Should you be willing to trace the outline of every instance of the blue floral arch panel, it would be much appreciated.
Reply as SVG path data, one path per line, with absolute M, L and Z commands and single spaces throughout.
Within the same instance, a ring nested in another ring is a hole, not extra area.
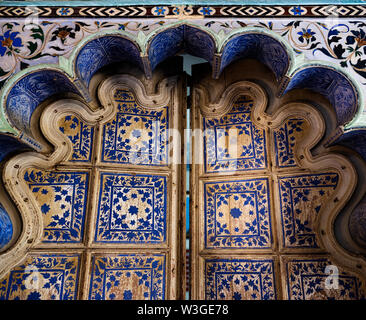
M 241 34 L 230 39 L 225 45 L 222 51 L 220 73 L 231 63 L 242 58 L 248 58 L 257 59 L 271 69 L 275 75 L 277 80 L 280 80 L 286 73 L 289 67 L 290 59 L 285 47 L 277 40 L 267 35 L 251 33 L 249 34 Z
M 93 75 L 102 67 L 112 63 L 128 61 L 139 66 L 143 70 L 143 65 L 140 53 L 140 50 L 137 45 L 130 40 L 119 36 L 105 36 L 93 40 L 87 43 L 80 51 L 76 59 L 75 65 L 77 76 L 88 86 Z
M 358 96 L 357 91 L 349 79 L 341 73 L 331 68 L 320 66 L 313 66 L 302 69 L 293 75 L 286 88 L 284 94 L 294 89 L 309 89 L 323 95 L 328 99 L 334 108 L 336 113 L 338 124 L 341 125 L 345 124 L 352 120 L 357 111 L 358 103 Z
M 211 64 L 216 50 L 216 45 L 214 40 L 211 35 L 200 29 L 187 25 L 181 25 L 174 28 L 170 28 L 159 33 L 152 38 L 148 50 L 148 55 L 149 57 L 151 70 L 155 69 L 159 63 L 183 50 L 184 50 L 188 53 L 206 60 Z
M 45 69 L 27 75 L 16 82 L 9 92 L 6 102 L 6 111 L 9 119 L 14 126 L 20 131 L 29 135 L 31 134 L 30 124 L 32 115 L 38 105 L 53 95 L 66 92 L 78 94 L 80 93 L 66 75 L 56 70 Z

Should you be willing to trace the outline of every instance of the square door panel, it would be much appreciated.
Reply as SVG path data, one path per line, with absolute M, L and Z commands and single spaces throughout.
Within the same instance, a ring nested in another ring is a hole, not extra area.
M 117 111 L 113 119 L 103 125 L 102 148 L 101 161 L 105 163 L 134 164 L 139 165 L 160 166 L 164 166 L 168 164 L 168 140 L 169 118 L 169 106 L 153 109 L 143 108 L 137 104 L 132 93 L 125 90 L 117 90 L 114 96 L 115 102 L 117 105 Z
M 31 253 L 28 257 L 22 264 L 12 269 L 8 276 L 0 281 L 0 300 L 75 300 L 77 297 L 77 291 L 79 278 L 80 254 L 51 254 Z
M 166 258 L 164 254 L 96 254 L 92 256 L 91 274 L 89 296 L 89 300 L 161 300 L 165 298 L 166 274 L 165 268 Z
M 58 172 L 29 169 L 24 173 L 24 179 L 28 186 L 42 214 L 43 222 L 43 231 L 42 242 L 47 243 L 72 243 L 81 242 L 83 238 L 84 225 L 87 201 L 89 172 Z
M 204 262 L 205 300 L 272 300 L 276 299 L 275 273 L 274 261 L 272 257 L 265 258 L 251 257 L 232 257 L 229 259 L 222 258 L 220 259 L 216 258 L 212 259 L 207 258 Z
M 230 111 L 222 117 L 216 118 L 203 118 L 204 141 L 204 164 L 205 172 L 209 173 L 214 172 L 224 172 L 247 171 L 263 169 L 267 169 L 266 142 L 266 138 L 265 131 L 254 124 L 251 119 L 251 114 L 254 102 L 244 97 L 237 100 Z
M 359 277 L 344 270 L 339 266 L 330 260 L 328 256 L 311 256 L 281 257 L 282 274 L 284 277 L 284 289 L 286 289 L 287 299 L 292 300 L 356 300 L 365 299 L 365 292 L 362 291 L 362 284 Z
M 283 242 L 283 248 L 318 248 L 319 246 L 316 234 L 316 222 L 317 216 L 321 209 L 326 206 L 329 200 L 337 187 L 339 178 L 338 173 L 328 173 L 310 174 L 291 176 L 282 176 L 278 178 L 280 200 L 279 201 Z
M 102 172 L 99 175 L 99 189 L 96 222 L 95 238 L 95 242 L 100 242 L 138 244 L 164 243 L 166 239 L 167 215 L 167 176 L 159 175 L 137 174 Z
M 203 183 L 204 195 L 204 212 L 205 248 L 210 249 L 240 248 L 243 249 L 265 249 L 271 248 L 272 242 L 270 192 L 269 183 L 267 178 L 258 178 L 256 179 L 246 179 L 211 182 L 213 181 Z

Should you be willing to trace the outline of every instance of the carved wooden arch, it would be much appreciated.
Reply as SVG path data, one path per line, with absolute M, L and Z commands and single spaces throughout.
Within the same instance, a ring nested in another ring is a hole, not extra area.
M 168 105 L 172 128 L 181 131 L 182 127 L 181 122 L 184 112 L 181 102 L 180 80 L 178 76 L 163 79 L 158 83 L 157 94 L 148 95 L 144 84 L 132 75 L 121 74 L 110 77 L 104 80 L 98 88 L 98 94 L 102 108 L 94 110 L 82 102 L 71 99 L 64 99 L 53 103 L 46 107 L 39 120 L 41 131 L 54 148 L 51 154 L 45 155 L 34 152 L 23 153 L 13 158 L 6 163 L 3 173 L 3 179 L 7 190 L 18 207 L 22 222 L 23 228 L 20 235 L 14 236 L 9 249 L 3 253 L 0 263 L 0 279 L 4 276 L 15 266 L 26 260 L 30 251 L 41 249 L 58 250 L 64 248 L 72 251 L 79 250 L 80 245 L 67 244 L 58 248 L 56 243 L 53 247 L 41 242 L 43 223 L 41 210 L 30 190 L 23 178 L 25 170 L 31 167 L 43 170 L 54 170 L 56 165 L 60 165 L 70 169 L 76 169 L 85 167 L 82 163 L 73 163 L 70 167 L 70 160 L 72 152 L 72 144 L 65 134 L 58 130 L 58 123 L 65 115 L 74 115 L 88 125 L 101 127 L 116 115 L 117 109 L 113 96 L 117 89 L 129 91 L 133 93 L 137 104 L 148 110 L 154 110 Z M 177 299 L 184 291 L 184 287 L 179 286 L 182 269 L 180 262 L 181 249 L 179 245 L 180 230 L 181 226 L 178 222 L 184 219 L 180 192 L 180 188 L 184 185 L 184 174 L 180 172 L 183 167 L 170 161 L 156 171 L 167 178 L 169 193 L 169 198 L 167 202 L 169 216 L 167 224 L 166 241 L 160 245 L 135 245 L 135 252 L 163 252 L 167 258 L 166 275 L 167 273 L 166 299 Z M 119 171 L 133 175 L 140 173 L 152 173 L 151 169 L 132 164 L 122 165 L 117 166 Z M 181 151 L 168 144 L 169 159 L 177 156 Z M 111 244 L 102 244 L 107 252 L 113 252 L 118 246 Z M 134 249 L 126 245 L 121 245 L 118 250 L 129 252 Z M 96 134 L 97 140 L 101 139 L 101 134 Z M 93 156 L 99 157 L 94 149 Z M 85 282 L 83 291 L 87 290 Z M 93 237 L 89 234 L 86 238 Z
M 334 234 L 334 222 L 341 209 L 347 202 L 353 193 L 357 182 L 357 174 L 351 162 L 342 155 L 333 153 L 325 153 L 314 157 L 310 151 L 321 139 L 325 131 L 325 122 L 320 112 L 308 103 L 293 102 L 285 104 L 272 115 L 266 113 L 268 102 L 267 94 L 262 87 L 255 83 L 248 81 L 238 81 L 228 86 L 218 100 L 211 102 L 206 88 L 199 84 L 193 90 L 192 128 L 202 130 L 204 121 L 212 119 L 222 119 L 233 108 L 235 103 L 240 96 L 249 96 L 254 103 L 250 117 L 253 124 L 266 131 L 268 158 L 269 163 L 267 169 L 227 172 L 218 170 L 213 172 L 206 171 L 204 165 L 205 161 L 204 156 L 204 135 L 200 137 L 193 137 L 195 146 L 193 150 L 193 168 L 191 177 L 192 211 L 191 223 L 192 235 L 192 289 L 191 293 L 193 299 L 210 299 L 211 288 L 206 282 L 212 275 L 208 270 L 213 267 L 209 263 L 213 261 L 218 264 L 222 259 L 236 263 L 236 268 L 240 268 L 240 259 L 257 259 L 274 255 L 274 273 L 277 288 L 274 295 L 268 298 L 290 299 L 289 284 L 286 280 L 287 266 L 291 264 L 291 259 L 296 257 L 300 259 L 319 254 L 344 270 L 358 276 L 362 285 L 360 289 L 361 294 L 365 294 L 365 277 L 363 271 L 366 267 L 366 259 L 347 252 L 337 241 Z M 253 179 L 257 177 L 268 177 L 271 182 L 270 192 L 272 212 L 275 212 L 272 222 L 273 237 L 270 247 L 266 249 L 230 246 L 214 247 L 205 237 L 208 229 L 206 219 L 208 203 L 206 199 L 205 186 L 212 184 L 216 188 L 221 183 L 238 182 L 241 178 Z M 339 175 L 339 183 L 326 204 L 322 206 L 314 222 L 314 227 L 319 244 L 319 248 L 299 248 L 292 250 L 285 247 L 283 233 L 281 234 L 281 217 L 279 200 L 279 176 L 293 176 L 307 173 L 312 174 L 332 171 Z M 273 132 L 291 118 L 301 118 L 308 122 L 307 134 L 296 141 L 294 156 L 298 167 L 290 168 L 276 168 Z M 318 298 L 326 298 L 326 294 L 320 292 Z M 212 299 L 220 299 L 217 295 Z

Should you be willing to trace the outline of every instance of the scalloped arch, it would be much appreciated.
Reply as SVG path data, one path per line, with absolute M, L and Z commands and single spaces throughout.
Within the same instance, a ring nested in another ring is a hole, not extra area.
M 92 76 L 101 68 L 106 65 L 117 62 L 129 61 L 139 66 L 143 71 L 143 62 L 141 56 L 141 50 L 137 43 L 130 39 L 122 35 L 110 34 L 112 35 L 106 35 L 92 39 L 85 44 L 83 46 L 75 57 L 74 64 L 74 71 L 76 76 L 88 87 Z
M 59 65 L 40 65 L 26 69 L 9 79 L 2 91 L 0 114 L 0 132 L 9 132 L 19 137 L 37 150 L 36 141 L 30 132 L 30 119 L 39 104 L 56 93 L 71 92 L 78 94 L 87 102 L 92 101 L 88 88 L 92 76 L 103 66 L 120 61 L 129 61 L 139 66 L 149 78 L 157 65 L 166 59 L 184 50 L 188 53 L 204 58 L 211 64 L 213 77 L 217 78 L 227 65 L 240 58 L 256 58 L 271 69 L 275 75 L 279 84 L 279 93 L 284 94 L 296 88 L 307 88 L 323 94 L 329 99 L 335 109 L 339 126 L 348 123 L 363 109 L 362 94 L 355 81 L 331 64 L 303 62 L 302 57 L 295 57 L 293 50 L 285 40 L 270 30 L 256 27 L 244 27 L 226 34 L 222 33 L 215 34 L 207 28 L 185 21 L 167 24 L 158 28 L 148 35 L 141 33 L 136 37 L 123 30 L 101 32 L 86 38 L 77 45 L 68 59 L 60 58 Z
M 337 117 L 338 125 L 344 125 L 350 122 L 357 113 L 359 104 L 361 106 L 361 98 L 355 82 L 342 72 L 329 65 L 319 64 L 308 64 L 310 65 L 305 65 L 291 73 L 287 84 L 283 93 L 284 94 L 294 89 L 309 89 L 321 94 L 327 98 L 334 107 Z

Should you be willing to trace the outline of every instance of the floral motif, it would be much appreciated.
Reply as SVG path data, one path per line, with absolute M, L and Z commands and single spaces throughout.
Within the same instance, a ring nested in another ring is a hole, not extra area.
M 307 11 L 304 7 L 300 6 L 294 6 L 289 9 L 290 14 L 295 15 L 293 16 L 298 16 L 305 15 Z
M 205 261 L 205 266 L 206 300 L 228 300 L 232 299 L 239 300 L 271 300 L 276 299 L 275 280 L 273 260 L 235 259 L 228 260 L 222 259 L 209 259 Z
M 129 163 L 141 165 L 164 165 L 168 164 L 168 107 L 157 108 L 153 110 L 149 110 L 137 105 L 132 93 L 127 91 L 118 91 L 115 96 L 115 100 L 118 105 L 118 110 L 115 117 L 103 126 L 103 137 L 102 162 L 119 163 Z
M 151 12 L 154 14 L 152 15 L 159 16 L 164 16 L 168 14 L 169 12 L 169 8 L 165 6 L 157 6 L 153 8 L 152 7 Z
M 12 51 L 19 52 L 16 48 L 18 47 L 22 47 L 23 46 L 21 37 L 17 37 L 19 33 L 20 32 L 12 32 L 9 30 L 4 33 L 4 35 L 0 35 L 0 56 L 4 56 L 7 51 L 10 56 Z
M 0 300 L 75 300 L 77 297 L 77 290 L 80 259 L 79 255 L 73 254 L 32 254 L 22 265 L 15 267 L 12 271 L 8 273 L 8 276 L 0 280 Z
M 166 177 L 158 176 L 120 174 L 102 173 L 101 176 L 97 223 L 95 241 L 100 242 L 143 243 L 160 243 L 165 241 L 166 221 L 166 194 L 167 190 L 166 181 Z
M 141 300 L 161 300 L 165 298 L 165 256 L 157 254 L 151 255 L 140 255 L 130 254 L 128 255 L 94 255 L 92 262 L 92 272 L 89 296 L 89 300 L 130 300 L 134 299 Z
M 205 172 L 239 171 L 244 171 L 261 169 L 266 168 L 267 164 L 265 145 L 265 132 L 252 123 L 250 116 L 253 106 L 253 102 L 243 97 L 236 101 L 231 111 L 223 116 L 218 118 L 204 118 L 203 122 L 205 134 L 204 141 Z M 238 144 L 231 144 L 230 137 L 236 140 Z M 239 145 L 231 151 L 230 145 Z
M 58 11 L 56 11 L 59 16 L 69 16 L 73 14 L 74 12 L 74 10 L 72 8 L 68 7 L 63 7 L 58 9 L 56 10 Z
M 289 119 L 280 127 L 274 130 L 273 134 L 274 136 L 275 151 L 276 157 L 276 165 L 281 168 L 286 167 L 294 167 L 297 165 L 294 151 L 295 151 L 297 141 L 301 139 L 302 135 L 305 134 L 309 126 L 308 122 L 302 119 Z
M 29 169 L 25 172 L 24 179 L 30 189 L 34 198 L 38 204 L 42 214 L 44 227 L 42 241 L 55 243 L 66 242 L 81 242 L 83 237 L 83 233 L 88 187 L 88 173 L 84 172 L 57 172 Z
M 91 126 L 86 124 L 75 116 L 68 115 L 59 120 L 59 130 L 66 135 L 72 144 L 72 153 L 68 161 L 81 162 L 90 162 L 92 153 L 93 138 L 94 128 Z
M 60 27 L 55 30 L 52 34 L 53 35 L 50 41 L 54 41 L 58 39 L 56 38 L 60 39 L 61 43 L 64 44 L 68 37 L 75 39 L 75 34 L 74 29 L 70 27 L 64 26 L 65 27 Z
M 289 248 L 318 248 L 318 244 L 315 231 L 316 229 L 314 223 L 319 212 L 336 188 L 338 183 L 338 174 L 334 173 L 323 173 L 325 174 L 295 176 L 289 177 L 280 177 L 279 181 L 280 201 L 283 238 L 283 246 Z
M 298 32 L 299 37 L 299 41 L 301 42 L 305 42 L 309 43 L 315 41 L 315 36 L 313 35 L 317 34 L 310 29 L 311 28 L 305 29 L 303 28 L 302 30 Z
M 205 183 L 205 248 L 267 248 L 271 247 L 271 233 L 269 189 L 267 179 L 246 180 L 230 181 L 220 183 L 216 182 Z
M 211 7 L 205 6 L 206 7 L 201 7 L 198 9 L 198 13 L 204 16 L 209 16 L 214 14 L 215 13 L 215 9 Z
M 289 259 L 283 263 L 286 263 L 288 299 L 293 300 L 356 300 L 365 299 L 365 294 L 362 290 L 360 280 L 355 276 L 340 270 L 338 277 L 338 289 L 327 289 L 325 283 L 326 279 L 329 278 L 329 273 L 326 272 L 326 266 L 335 266 L 328 258 L 321 258 L 319 259 Z

